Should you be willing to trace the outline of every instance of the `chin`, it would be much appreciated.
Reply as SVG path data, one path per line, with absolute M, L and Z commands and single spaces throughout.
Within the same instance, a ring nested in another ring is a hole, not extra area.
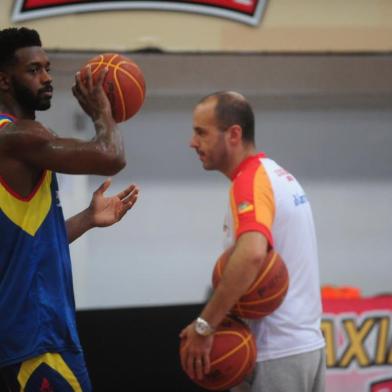
M 203 165 L 204 170 L 211 171 L 211 170 L 215 170 L 215 168 L 210 165 L 204 164 Z
M 38 105 L 37 106 L 35 110 L 39 111 L 43 111 L 47 110 L 51 107 L 51 103 L 50 101 L 48 102 L 42 102 Z

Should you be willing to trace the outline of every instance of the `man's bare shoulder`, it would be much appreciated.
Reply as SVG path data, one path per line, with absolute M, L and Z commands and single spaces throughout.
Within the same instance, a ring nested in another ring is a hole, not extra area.
M 23 119 L 16 122 L 11 122 L 0 128 L 0 149 L 14 148 L 21 145 L 25 146 L 30 143 L 34 144 L 37 143 L 52 140 L 57 137 L 55 133 L 48 128 L 42 125 L 39 121 Z

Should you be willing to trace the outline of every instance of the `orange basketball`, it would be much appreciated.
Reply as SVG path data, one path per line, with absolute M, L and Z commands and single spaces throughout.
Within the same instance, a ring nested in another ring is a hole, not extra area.
M 256 346 L 254 338 L 248 326 L 240 320 L 229 317 L 226 317 L 214 333 L 214 339 L 210 355 L 211 367 L 210 371 L 202 380 L 194 379 L 192 380 L 205 389 L 215 391 L 221 391 L 229 389 L 242 382 L 245 377 L 253 370 L 256 362 Z M 180 349 L 186 346 L 186 340 L 182 340 Z
M 93 77 L 95 81 L 101 70 L 107 66 L 108 70 L 103 83 L 103 87 L 110 101 L 114 120 L 118 123 L 122 122 L 130 118 L 136 114 L 144 103 L 145 95 L 145 82 L 143 74 L 141 70 L 137 64 L 129 58 L 119 54 L 113 53 L 105 53 L 90 59 L 81 69 L 81 79 L 85 80 L 87 73 L 87 66 L 90 65 Z
M 289 277 L 287 268 L 283 260 L 279 254 L 272 249 L 267 255 L 266 259 L 256 278 L 247 291 L 234 306 L 231 313 L 239 317 L 253 319 L 257 319 L 269 315 L 279 307 L 283 301 L 287 292 L 289 284 Z M 231 253 L 232 249 L 228 248 L 218 259 L 214 268 L 212 282 L 215 289 L 222 276 L 223 271 Z

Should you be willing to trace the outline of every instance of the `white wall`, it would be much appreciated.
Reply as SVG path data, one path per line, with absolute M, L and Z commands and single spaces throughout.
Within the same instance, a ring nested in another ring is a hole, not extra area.
M 226 202 L 228 182 L 218 173 L 204 172 L 199 162 L 187 145 L 191 132 L 192 107 L 202 95 L 154 94 L 154 86 L 150 86 L 150 94 L 140 114 L 122 126 L 126 141 L 128 167 L 114 179 L 112 192 L 116 192 L 130 182 L 136 182 L 141 188 L 140 200 L 127 217 L 115 227 L 90 231 L 72 247 L 77 303 L 80 308 L 202 302 L 207 295 L 213 265 L 221 249 L 221 231 Z M 257 115 L 257 145 L 297 176 L 304 186 L 313 207 L 319 243 L 321 280 L 323 284 L 358 285 L 366 296 L 391 291 L 391 264 L 390 239 L 392 231 L 392 131 L 392 101 L 386 92 L 374 94 L 371 83 L 359 93 L 346 94 L 341 86 L 338 94 L 317 90 L 304 77 L 301 87 L 292 87 L 288 96 L 281 84 L 272 95 L 255 94 L 254 89 L 249 96 Z M 63 132 L 87 138 L 92 135 L 91 125 L 85 125 L 70 94 L 61 87 L 57 95 L 51 113 L 42 114 L 42 120 L 60 132 L 75 127 L 75 120 L 81 132 Z M 88 196 L 102 179 L 94 177 L 66 177 L 63 181 L 63 202 L 67 215 L 88 204 Z M 362 76 L 379 83 L 372 68 L 365 68 Z M 213 80 L 200 93 L 208 93 L 218 88 Z M 277 69 L 272 64 L 264 74 L 267 79 Z M 190 73 L 193 82 L 197 90 L 198 77 Z M 317 68 L 308 68 L 307 72 L 314 75 Z M 214 58 L 210 68 L 214 72 Z M 159 70 L 159 58 L 156 65 Z

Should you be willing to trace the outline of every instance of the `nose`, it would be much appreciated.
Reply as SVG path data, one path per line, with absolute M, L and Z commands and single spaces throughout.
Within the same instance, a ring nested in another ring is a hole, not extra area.
M 50 84 L 52 81 L 52 77 L 50 73 L 45 69 L 44 68 L 41 74 L 41 82 L 44 84 Z
M 190 140 L 189 145 L 190 148 L 195 148 L 197 147 L 197 143 L 196 139 L 195 134 L 193 134 Z

